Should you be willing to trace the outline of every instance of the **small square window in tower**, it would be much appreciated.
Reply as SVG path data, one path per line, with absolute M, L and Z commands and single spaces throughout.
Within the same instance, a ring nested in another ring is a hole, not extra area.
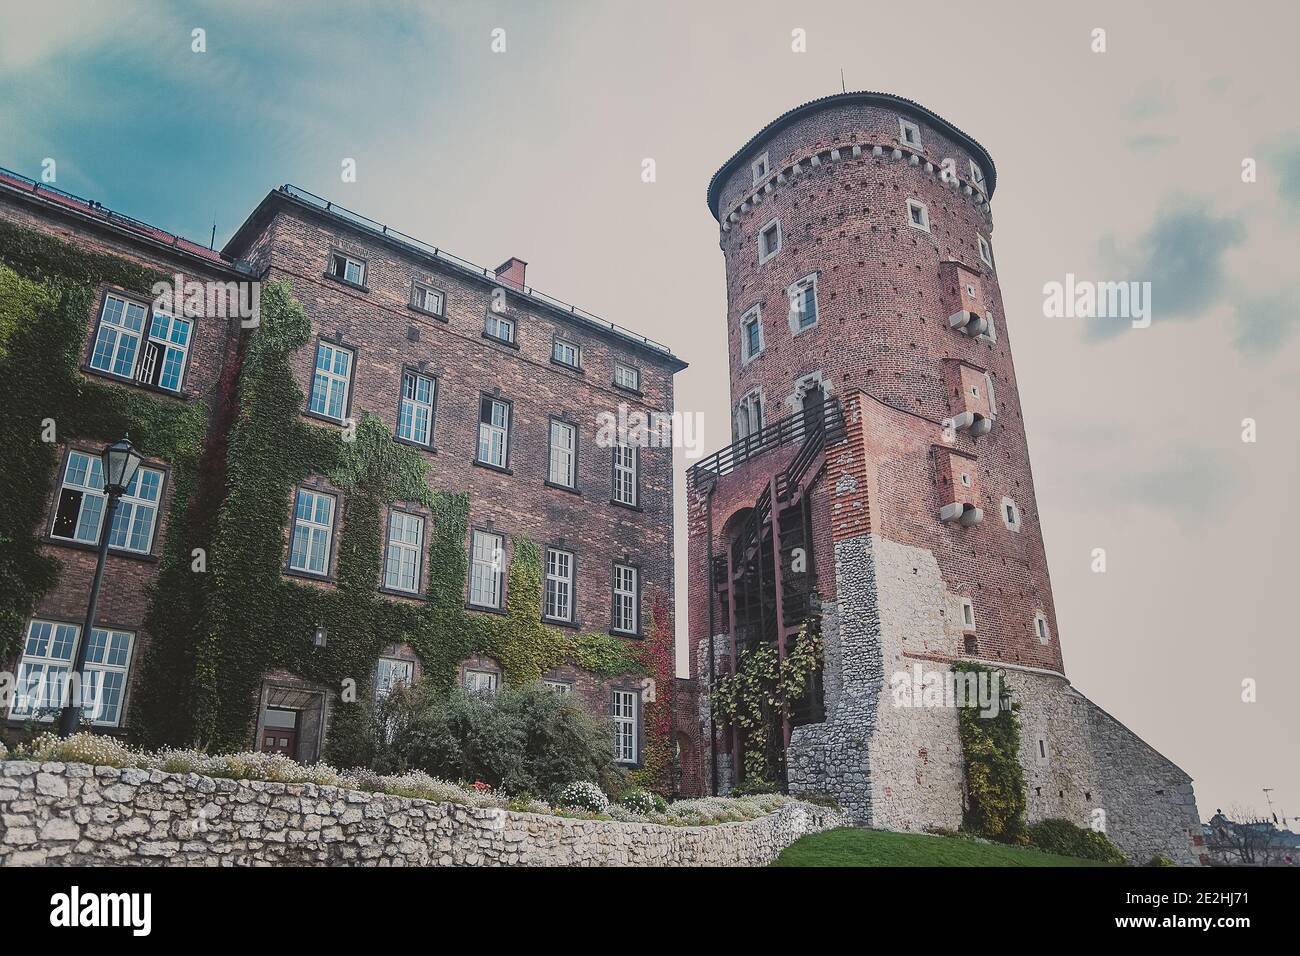
M 782 243 L 782 232 L 779 220 L 773 219 L 761 229 L 758 239 L 759 263 L 764 263 L 772 258 L 780 251 Z

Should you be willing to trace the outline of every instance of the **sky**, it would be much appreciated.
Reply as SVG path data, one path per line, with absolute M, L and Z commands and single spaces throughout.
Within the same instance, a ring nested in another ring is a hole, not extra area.
M 268 190 L 289 181 L 478 263 L 526 259 L 531 286 L 663 342 L 692 364 L 677 380 L 677 408 L 702 415 L 706 451 L 730 441 L 723 262 L 704 192 L 712 172 L 758 129 L 789 108 L 842 87 L 885 90 L 922 102 L 984 143 L 998 166 L 993 235 L 1067 668 L 1075 686 L 1194 776 L 1202 817 L 1234 805 L 1277 811 L 1300 817 L 1300 697 L 1286 683 L 1300 674 L 1296 486 L 1300 446 L 1293 423 L 1300 403 L 1300 115 L 1292 98 L 1298 8 L 1293 2 L 1028 4 L 1011 2 L 901 4 L 752 2 L 302 3 L 0 3 L 0 165 L 34 177 L 54 158 L 58 186 L 192 239 L 223 243 Z M 1043 285 L 1079 279 L 1152 282 L 1152 325 L 1045 317 Z M 685 598 L 682 457 L 678 454 L 678 606 Z M 357 182 L 341 182 L 342 159 L 356 160 Z M 1092 571 L 1097 547 L 1107 549 L 1107 572 Z M 792 51 L 793 30 L 806 31 L 807 52 Z M 643 159 L 655 159 L 655 182 L 642 181 Z M 1241 440 L 1245 418 L 1255 420 L 1256 441 Z M 194 29 L 205 30 L 206 52 L 192 50 Z M 1095 29 L 1105 29 L 1106 51 L 1093 52 Z M 493 30 L 505 30 L 505 51 L 493 52 Z M 1246 680 L 1255 681 L 1256 700 L 1242 701 Z

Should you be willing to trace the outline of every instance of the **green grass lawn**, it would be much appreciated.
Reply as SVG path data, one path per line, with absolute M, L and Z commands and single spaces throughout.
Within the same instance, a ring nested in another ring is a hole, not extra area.
M 966 838 L 848 828 L 841 828 L 807 836 L 786 848 L 772 865 L 780 867 L 905 867 L 924 866 L 951 867 L 1010 866 L 1033 867 L 1087 866 L 1107 865 L 1092 861 L 1046 853 L 1038 849 L 980 842 Z

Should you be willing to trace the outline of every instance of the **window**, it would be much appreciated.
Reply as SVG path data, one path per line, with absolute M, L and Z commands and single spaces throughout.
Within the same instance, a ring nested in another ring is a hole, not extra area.
M 322 576 L 328 574 L 333 528 L 335 500 L 333 495 L 301 488 L 297 490 L 289 566 L 291 570 Z
M 414 665 L 411 661 L 393 658 L 382 657 L 377 661 L 375 684 L 375 702 L 380 704 L 397 686 L 408 686 L 413 683 L 414 673 Z
M 365 280 L 366 266 L 364 262 L 350 257 L 341 253 L 332 253 L 330 263 L 330 275 L 336 278 L 357 286 L 363 286 Z
M 570 551 L 554 548 L 548 548 L 546 554 L 546 567 L 544 616 L 554 621 L 572 622 L 574 614 L 573 600 L 574 556 Z
M 572 683 L 565 681 L 549 679 L 542 680 L 542 686 L 559 696 L 568 696 L 572 691 L 573 687 Z
M 568 488 L 574 488 L 576 484 L 576 447 L 577 429 L 575 425 L 554 419 L 550 423 L 548 482 Z
M 581 367 L 581 352 L 580 347 L 557 337 L 553 342 L 553 353 L 552 357 L 556 362 L 576 369 Z
M 640 391 L 640 374 L 639 369 L 616 362 L 614 376 L 614 384 L 627 390 Z
M 421 516 L 395 510 L 390 512 L 389 521 L 387 551 L 385 562 L 385 588 L 417 594 L 420 590 L 422 545 L 424 520 Z
M 968 488 L 972 487 L 972 480 L 969 473 L 963 471 L 960 476 L 960 480 L 962 485 Z
M 1036 613 L 1034 620 L 1034 629 L 1040 643 L 1045 645 L 1049 643 L 1050 637 L 1048 626 L 1045 616 L 1041 613 Z
M 436 385 L 434 378 L 410 371 L 404 371 L 397 434 L 399 438 L 416 444 L 428 446 L 432 443 L 432 431 Z
M 506 401 L 483 395 L 481 400 L 477 458 L 479 462 L 504 469 L 507 465 L 510 416 L 510 404 Z
M 489 694 L 495 693 L 500 687 L 500 674 L 494 671 L 471 669 L 466 669 L 464 673 L 464 687 L 467 692 Z
M 1010 530 L 1019 532 L 1021 526 L 1021 518 L 1018 507 L 1010 497 L 1004 497 L 1001 502 L 1002 506 L 1002 518 L 1005 526 Z
M 470 589 L 470 604 L 479 607 L 497 609 L 501 607 L 504 558 L 504 536 L 490 532 L 475 530 L 472 535 Z
M 921 231 L 930 232 L 927 207 L 922 203 L 913 199 L 907 199 L 908 220 L 909 225 Z
M 741 340 L 742 362 L 748 363 L 762 351 L 764 346 L 761 319 L 761 310 L 759 306 L 754 306 L 741 317 Z
M 638 569 L 629 565 L 615 564 L 614 572 L 612 630 L 622 633 L 634 634 L 639 633 L 638 582 Z
M 962 624 L 964 629 L 975 629 L 975 618 L 974 614 L 973 603 L 970 599 L 962 598 L 961 602 Z
M 132 377 L 146 315 L 145 307 L 110 294 L 105 297 L 90 363 L 92 368 L 123 377 Z
M 914 148 L 920 149 L 921 145 L 920 129 L 918 125 L 900 117 L 899 122 L 900 133 L 899 134 L 899 141 Z
M 987 193 L 986 181 L 982 170 L 978 164 L 973 160 L 969 160 L 970 174 L 970 178 L 973 185 L 983 193 Z
M 769 154 L 765 152 L 751 164 L 752 184 L 756 186 L 768 176 L 770 171 L 769 160 Z
M 744 438 L 757 433 L 762 429 L 763 419 L 761 403 L 761 395 L 758 391 L 754 391 L 744 397 L 738 404 L 736 418 L 736 439 Z
M 981 234 L 978 238 L 979 256 L 984 263 L 992 267 L 993 263 L 991 253 L 991 247 L 987 240 Z
M 186 363 L 192 325 L 190 319 L 177 317 L 155 310 L 151 318 L 149 335 L 141 355 L 140 365 L 135 377 L 137 381 L 175 392 L 180 391 Z
M 992 343 L 997 343 L 997 338 L 996 327 L 992 311 L 988 310 L 985 314 L 987 325 L 986 331 L 983 333 L 985 338 Z
M 638 483 L 637 479 L 638 457 L 638 448 L 633 445 L 620 442 L 613 447 L 613 499 L 616 503 L 635 507 L 638 502 Z
M 192 331 L 192 321 L 155 310 L 151 317 L 144 306 L 109 293 L 105 297 L 89 362 L 91 368 L 116 376 L 175 392 L 181 389 Z
M 312 413 L 339 421 L 343 421 L 350 405 L 348 401 L 353 361 L 353 351 L 343 347 L 319 341 L 309 407 Z
M 443 316 L 445 299 L 444 293 L 431 287 L 415 283 L 413 288 L 411 305 L 419 311 L 438 316 Z
M 98 545 L 105 504 L 102 460 L 99 456 L 72 450 L 68 455 L 51 532 L 52 538 Z M 141 465 L 118 503 L 108 544 L 113 548 L 147 554 L 152 550 L 154 529 L 164 481 L 163 471 Z
M 770 259 L 780 251 L 782 240 L 781 226 L 778 220 L 774 219 L 762 228 L 759 235 L 759 260 L 760 264 Z
M 632 691 L 615 690 L 612 694 L 612 704 L 611 709 L 615 732 L 614 750 L 616 763 L 633 764 L 637 763 L 639 738 L 638 727 L 638 695 Z
M 787 293 L 790 305 L 790 324 L 792 331 L 796 334 L 815 325 L 818 319 L 817 292 L 817 281 L 815 273 L 788 287 Z
M 485 329 L 485 334 L 490 337 L 514 345 L 515 337 L 515 324 L 514 320 L 499 314 L 494 310 L 487 314 Z
M 68 694 L 79 689 L 68 687 L 80 627 L 74 625 L 33 619 L 30 623 L 17 676 L 10 717 L 49 720 L 65 703 L 69 703 Z M 129 632 L 94 628 L 86 653 L 86 684 L 79 690 L 84 716 L 98 726 L 117 726 L 120 722 L 134 634 Z

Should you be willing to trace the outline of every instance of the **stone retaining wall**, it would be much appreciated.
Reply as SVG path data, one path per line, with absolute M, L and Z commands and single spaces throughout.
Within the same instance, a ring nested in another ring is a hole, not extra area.
M 244 781 L 76 764 L 0 761 L 0 865 L 344 865 L 379 866 L 510 865 L 571 866 L 631 865 L 652 866 L 762 866 L 802 835 L 845 824 L 839 812 L 800 801 L 751 822 L 695 827 L 580 820 L 486 808 L 480 809 L 318 785 Z

